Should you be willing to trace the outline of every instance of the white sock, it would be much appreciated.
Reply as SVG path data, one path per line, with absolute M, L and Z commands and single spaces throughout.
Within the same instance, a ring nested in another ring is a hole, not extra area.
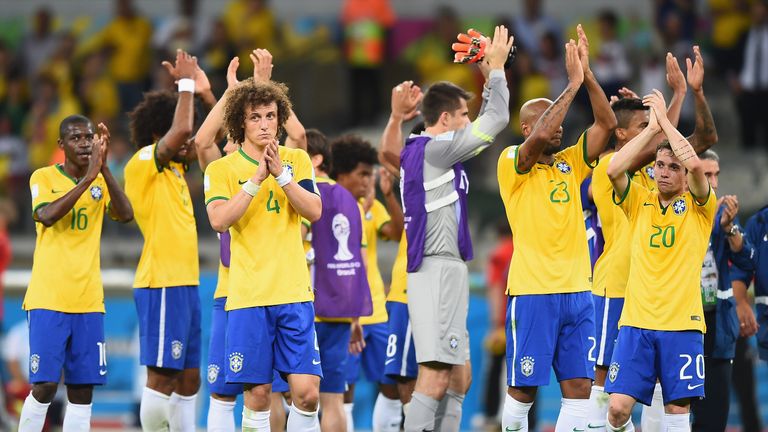
M 645 432 L 662 432 L 662 423 L 664 416 L 664 408 L 662 392 L 660 383 L 656 383 L 653 394 L 652 403 L 650 407 L 643 405 L 641 419 L 641 429 Z
M 354 432 L 354 424 L 353 411 L 354 403 L 344 403 L 344 408 L 346 415 L 347 428 L 347 432 Z
M 574 430 L 586 430 L 587 418 L 589 410 L 589 399 L 573 399 L 561 398 L 561 409 L 556 423 L 555 432 L 571 432 Z
M 665 412 L 663 422 L 664 430 L 667 432 L 687 432 L 691 431 L 690 418 L 689 413 L 681 414 L 666 414 Z
M 90 431 L 90 424 L 92 404 L 76 404 L 68 402 L 63 422 L 63 431 Z
M 50 403 L 40 403 L 33 397 L 31 391 L 24 402 L 19 421 L 19 432 L 38 432 L 42 430 Z
M 632 420 L 631 416 L 624 425 L 617 427 L 611 425 L 606 414 L 605 426 L 606 424 L 606 430 L 612 432 L 634 432 L 635 430 Z
M 242 423 L 242 432 L 270 432 L 270 411 L 254 411 L 243 406 Z
M 143 432 L 152 432 L 167 431 L 169 427 L 169 406 L 170 396 L 169 396 L 146 387 L 143 390 L 140 406 L 140 420 Z
M 592 432 L 605 432 L 607 414 L 608 410 L 608 405 L 609 399 L 602 386 L 593 385 L 590 393 L 588 417 L 588 429 Z
M 399 399 L 390 399 L 379 392 L 373 410 L 373 430 L 379 432 L 399 432 L 402 419 L 402 404 Z
M 293 403 L 291 406 L 286 428 L 287 432 L 319 432 L 320 430 L 318 420 L 318 411 L 309 412 L 298 409 Z
M 506 394 L 502 416 L 502 430 L 528 432 L 528 413 L 533 403 L 523 403 L 518 401 L 508 394 Z
M 184 396 L 176 393 L 172 393 L 170 400 L 171 409 L 169 415 L 170 430 L 173 432 L 196 432 L 196 394 L 191 396 Z
M 232 402 L 220 400 L 210 397 L 208 414 L 207 419 L 207 430 L 210 432 L 234 432 L 235 428 L 234 411 L 235 403 L 233 400 Z

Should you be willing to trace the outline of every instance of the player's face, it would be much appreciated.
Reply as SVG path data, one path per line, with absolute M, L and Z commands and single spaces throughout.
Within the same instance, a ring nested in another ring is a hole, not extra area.
M 195 137 L 189 137 L 179 149 L 172 159 L 172 160 L 176 162 L 183 163 L 187 161 L 190 156 L 190 152 L 194 150 L 194 143 Z
M 637 110 L 633 112 L 626 128 L 617 128 L 616 132 L 616 136 L 622 143 L 627 143 L 638 135 L 644 129 L 648 126 L 649 120 L 649 111 L 645 110 Z
M 447 127 L 449 131 L 453 131 L 461 129 L 467 126 L 470 122 L 468 109 L 467 105 L 467 101 L 460 97 L 460 107 L 452 112 L 447 112 Z
M 704 173 L 713 190 L 717 191 L 718 187 L 718 179 L 720 171 L 719 162 L 714 160 L 706 159 L 701 159 L 700 161 L 702 166 L 704 169 Z
M 658 189 L 662 194 L 669 195 L 674 195 L 682 193 L 685 189 L 686 185 L 686 170 L 680 161 L 674 155 L 672 151 L 667 149 L 661 149 L 657 151 L 654 169 L 654 174 Z
M 359 199 L 365 197 L 372 181 L 373 181 L 373 166 L 365 163 L 359 163 L 354 170 L 346 174 L 340 175 L 338 180 L 341 185 L 351 192 L 356 199 Z
M 532 133 L 535 126 L 539 119 L 551 104 L 552 103 L 545 104 L 542 102 L 538 107 L 538 112 L 526 122 L 521 122 L 521 128 L 525 137 L 527 137 Z M 560 126 L 550 138 L 543 151 L 544 155 L 552 155 L 558 152 L 560 149 L 563 132 L 562 126 Z
M 79 167 L 87 167 L 90 159 L 94 135 L 93 126 L 89 123 L 77 123 L 69 125 L 64 135 L 58 140 L 59 146 L 63 149 L 66 159 L 70 162 Z
M 272 142 L 276 139 L 278 131 L 278 117 L 277 104 L 272 101 L 270 104 L 250 107 L 246 109 L 244 124 L 245 132 L 245 140 L 258 147 L 264 147 Z

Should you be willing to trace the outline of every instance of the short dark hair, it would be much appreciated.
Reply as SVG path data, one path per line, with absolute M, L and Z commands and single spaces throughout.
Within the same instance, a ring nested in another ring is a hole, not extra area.
M 347 134 L 336 138 L 331 142 L 332 160 L 332 168 L 330 174 L 331 178 L 337 179 L 339 175 L 349 173 L 355 170 L 360 163 L 372 165 L 376 165 L 378 161 L 376 149 L 369 142 L 358 135 Z
M 460 98 L 468 101 L 472 99 L 473 95 L 460 87 L 450 82 L 445 81 L 441 81 L 431 85 L 423 97 L 421 110 L 425 125 L 429 127 L 436 124 L 443 112 L 450 112 L 454 111 L 460 107 Z
M 707 149 L 698 155 L 701 160 L 712 160 L 718 162 L 719 162 L 720 158 L 718 154 L 713 150 L 709 149 Z
M 650 108 L 644 105 L 641 99 L 637 98 L 622 98 L 613 104 L 612 108 L 617 120 L 617 128 L 625 128 L 629 126 L 629 122 L 633 114 L 637 111 L 648 111 Z
M 76 114 L 67 117 L 62 120 L 59 126 L 59 138 L 62 140 L 69 131 L 69 126 L 79 124 L 93 125 L 92 121 L 88 118 L 82 115 Z
M 268 105 L 274 102 L 277 106 L 278 126 L 278 136 L 282 136 L 285 124 L 290 115 L 292 105 L 288 97 L 288 88 L 285 84 L 273 81 L 263 82 L 256 82 L 251 78 L 243 81 L 230 92 L 224 110 L 224 126 L 232 140 L 238 144 L 242 144 L 245 140 L 244 122 L 247 108 Z
M 674 154 L 674 152 L 669 141 L 665 139 L 658 144 L 656 148 L 656 153 L 657 153 L 661 150 L 668 150 Z
M 326 173 L 330 173 L 332 165 L 332 156 L 331 147 L 326 136 L 323 133 L 316 129 L 314 128 L 306 130 L 307 147 L 307 151 L 310 156 L 320 155 L 324 158 L 318 168 Z

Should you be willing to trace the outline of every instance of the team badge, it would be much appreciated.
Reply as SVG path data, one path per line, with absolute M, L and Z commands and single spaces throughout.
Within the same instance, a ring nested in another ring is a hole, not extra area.
M 615 362 L 614 362 L 610 364 L 608 375 L 609 380 L 613 383 L 616 379 L 619 371 L 619 364 Z
M 210 385 L 217 381 L 218 376 L 220 369 L 217 365 L 213 364 L 209 364 L 207 371 L 207 379 Z
M 98 201 L 102 198 L 103 194 L 102 190 L 100 186 L 92 186 L 90 189 L 90 194 L 94 200 Z
M 173 359 L 177 360 L 181 357 L 183 349 L 183 345 L 180 341 L 176 340 L 174 340 L 171 344 L 171 354 Z
M 39 369 L 40 359 L 39 355 L 35 354 L 34 354 L 30 356 L 30 370 L 32 374 L 36 374 L 37 373 Z
M 672 205 L 674 212 L 676 215 L 680 215 L 684 213 L 685 212 L 687 207 L 684 199 L 680 198 L 675 201 Z
M 521 372 L 524 376 L 529 377 L 533 374 L 534 370 L 535 361 L 533 357 L 529 356 L 526 356 L 521 359 L 520 364 L 521 368 Z
M 290 174 L 292 178 L 294 173 L 292 166 L 286 163 L 283 164 L 283 169 L 288 171 Z
M 458 348 L 459 344 L 459 340 L 455 335 L 451 335 L 449 341 L 449 345 L 452 350 L 456 350 Z
M 566 162 L 562 161 L 558 162 L 556 166 L 558 170 L 565 174 L 567 174 L 571 172 L 571 168 Z
M 655 179 L 655 175 L 653 166 L 647 166 L 645 169 L 645 171 L 647 175 L 650 179 Z
M 242 354 L 238 352 L 234 352 L 229 355 L 229 367 L 232 372 L 237 373 L 242 370 L 243 364 L 244 359 Z

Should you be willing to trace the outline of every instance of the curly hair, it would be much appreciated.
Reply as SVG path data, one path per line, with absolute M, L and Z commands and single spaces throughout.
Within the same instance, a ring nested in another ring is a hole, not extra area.
M 246 112 L 249 108 L 268 105 L 274 102 L 277 106 L 278 126 L 278 137 L 283 134 L 285 124 L 291 112 L 292 105 L 287 95 L 289 90 L 285 84 L 273 81 L 265 82 L 255 82 L 251 77 L 241 83 L 231 91 L 224 108 L 224 127 L 233 141 L 238 144 L 242 144 L 245 140 L 245 130 L 244 125 L 246 116 Z
M 334 139 L 331 144 L 332 156 L 331 178 L 337 179 L 339 175 L 349 173 L 355 170 L 360 163 L 372 165 L 376 165 L 378 161 L 376 149 L 368 141 L 357 135 L 347 134 Z
M 142 101 L 129 113 L 131 141 L 139 148 L 153 144 L 158 138 L 163 136 L 171 127 L 173 120 L 178 97 L 176 93 L 166 90 L 159 90 L 145 93 Z

